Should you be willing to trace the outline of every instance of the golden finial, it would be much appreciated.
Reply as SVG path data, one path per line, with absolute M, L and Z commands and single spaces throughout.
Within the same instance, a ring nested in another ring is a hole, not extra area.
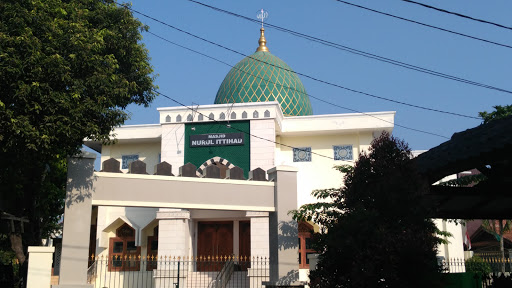
M 269 50 L 267 46 L 266 45 L 266 40 L 264 34 L 264 28 L 262 28 L 260 29 L 261 33 L 260 38 L 258 42 L 259 43 L 259 47 L 257 48 L 256 52 L 269 52 Z
M 257 15 L 257 18 L 261 20 L 262 28 L 261 26 L 260 33 L 260 38 L 258 42 L 259 43 L 259 47 L 257 48 L 256 52 L 269 52 L 268 46 L 267 48 L 266 45 L 266 40 L 264 34 L 264 30 L 263 24 L 265 19 L 268 18 L 268 12 L 261 9 Z

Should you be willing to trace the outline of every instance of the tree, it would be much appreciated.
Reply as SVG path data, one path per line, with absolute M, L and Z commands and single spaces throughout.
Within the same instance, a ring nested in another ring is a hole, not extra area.
M 506 105 L 504 106 L 498 105 L 492 107 L 496 110 L 491 112 L 490 113 L 485 111 L 481 112 L 479 112 L 479 116 L 483 119 L 483 124 L 489 123 L 489 122 L 497 119 L 501 119 L 509 116 L 512 115 L 512 105 Z
M 23 235 L 18 226 L 14 232 L 9 232 L 11 246 L 20 262 L 24 264 L 27 245 L 40 245 L 41 238 L 55 229 L 55 223 L 63 212 L 64 191 L 66 178 L 66 157 L 79 152 L 84 138 L 107 142 L 113 128 L 122 124 L 129 116 L 125 109 L 131 103 L 148 106 L 155 96 L 154 78 L 147 51 L 141 42 L 141 32 L 148 28 L 133 17 L 129 9 L 118 6 L 111 0 L 48 0 L 7 0 L 0 2 L 0 156 L 3 166 L 0 170 L 0 201 L 5 204 L 0 208 L 16 216 L 28 219 Z
M 368 153 L 362 153 L 353 168 L 345 167 L 337 168 L 345 173 L 344 180 L 345 186 L 341 188 L 315 191 L 314 195 L 321 199 L 331 198 L 331 200 L 302 206 L 298 211 L 292 212 L 296 220 L 312 220 L 321 225 L 323 233 L 313 235 L 314 248 L 320 253 L 317 269 L 310 273 L 311 287 L 437 287 L 440 282 L 440 270 L 436 258 L 436 247 L 442 241 L 436 234 L 437 229 L 432 220 L 427 217 L 428 211 L 422 203 L 420 195 L 429 187 L 422 180 L 411 160 L 411 154 L 407 144 L 385 133 L 373 141 Z

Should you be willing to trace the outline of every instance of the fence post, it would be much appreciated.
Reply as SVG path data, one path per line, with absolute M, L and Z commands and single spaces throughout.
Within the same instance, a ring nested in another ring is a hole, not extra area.
M 180 286 L 180 257 L 178 257 L 177 273 L 177 284 L 176 288 L 179 288 Z
M 53 255 L 55 247 L 28 246 L 29 257 L 28 259 L 27 288 L 39 288 L 50 287 L 51 283 L 51 271 L 53 259 Z

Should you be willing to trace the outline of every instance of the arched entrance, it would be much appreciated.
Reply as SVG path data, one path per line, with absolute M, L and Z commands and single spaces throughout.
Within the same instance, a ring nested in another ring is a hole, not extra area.
M 220 168 L 220 178 L 222 179 L 226 178 L 226 171 L 236 166 L 229 161 L 229 160 L 217 156 L 212 158 L 211 158 L 204 162 L 197 170 L 197 176 L 200 177 L 202 176 L 203 170 L 207 167 L 211 165 L 214 165 Z

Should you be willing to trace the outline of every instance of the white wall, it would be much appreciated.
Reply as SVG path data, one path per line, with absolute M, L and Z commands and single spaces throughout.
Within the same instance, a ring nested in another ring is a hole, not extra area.
M 162 127 L 161 159 L 172 165 L 172 173 L 175 175 L 179 175 L 179 168 L 185 164 L 184 161 L 184 144 L 185 140 L 184 136 L 185 130 L 185 124 L 163 124 Z
M 462 261 L 464 260 L 463 235 L 462 231 L 463 229 L 462 225 L 451 222 L 441 219 L 434 219 L 435 225 L 442 231 L 450 232 L 453 236 L 444 238 L 450 243 L 446 244 L 440 244 L 438 247 L 437 256 L 441 258 L 446 261 L 451 261 L 455 260 Z M 460 270 L 461 267 L 451 267 L 452 271 L 450 272 L 465 272 Z
M 161 149 L 160 142 L 151 142 L 129 143 L 122 143 L 122 142 L 111 145 L 104 145 L 102 148 L 101 162 L 109 159 L 110 158 L 114 158 L 120 162 L 121 166 L 121 171 L 127 173 L 129 169 L 122 169 L 122 156 L 135 154 L 139 155 L 139 160 L 140 160 L 146 163 L 146 169 L 148 174 L 153 174 L 155 165 L 159 164 L 158 160 Z
M 304 204 L 317 202 L 317 199 L 311 196 L 311 192 L 316 189 L 323 189 L 340 187 L 343 183 L 343 175 L 332 167 L 347 164 L 352 165 L 356 161 L 361 150 L 368 148 L 370 143 L 373 139 L 371 132 L 357 134 L 333 134 L 310 136 L 281 136 L 276 138 L 276 142 L 283 144 L 276 147 L 276 165 L 287 165 L 299 168 L 298 176 L 298 194 L 297 199 L 299 207 Z M 333 145 L 353 145 L 353 161 L 336 161 L 330 158 L 334 158 Z M 317 153 L 321 155 L 312 154 L 312 162 L 293 162 L 293 149 L 286 146 L 297 147 L 311 147 L 313 153 Z M 323 157 L 319 155 L 328 156 Z
M 108 231 L 104 231 L 110 224 L 121 216 L 128 218 L 134 224 L 139 228 L 138 235 L 140 235 L 140 244 L 144 244 L 144 247 L 140 248 L 145 251 L 147 242 L 144 238 L 152 235 L 152 229 L 145 229 L 156 217 L 157 208 L 127 207 L 117 207 L 102 206 L 98 207 L 96 253 L 99 256 L 108 256 L 108 242 L 110 237 L 115 237 L 115 231 L 120 225 L 117 227 L 112 227 Z
M 250 160 L 250 170 L 253 170 L 259 167 L 260 168 L 266 171 L 274 167 L 274 155 L 275 145 L 273 142 L 275 139 L 275 123 L 274 119 L 263 119 L 259 120 L 250 120 L 250 134 L 255 135 L 259 136 L 257 137 L 250 136 L 251 145 Z M 267 141 L 263 139 L 271 140 Z

